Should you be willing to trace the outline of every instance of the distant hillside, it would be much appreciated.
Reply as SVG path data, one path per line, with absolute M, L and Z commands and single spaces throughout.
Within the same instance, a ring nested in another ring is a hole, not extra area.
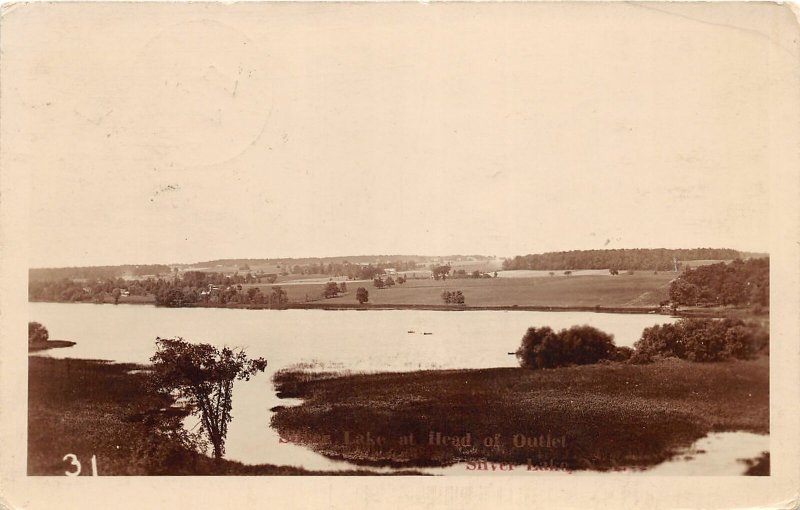
M 290 272 L 296 274 L 344 274 L 342 267 L 366 265 L 389 267 L 395 265 L 399 268 L 405 268 L 432 263 L 471 261 L 485 261 L 491 258 L 484 255 L 459 255 L 437 256 L 407 255 L 358 255 L 352 256 L 256 259 L 257 258 L 219 259 L 192 263 L 133 265 L 72 267 L 52 268 L 29 268 L 29 281 L 56 281 L 64 279 L 77 280 L 99 280 L 136 277 L 147 275 L 169 275 L 175 267 L 179 270 L 205 270 L 226 273 L 256 271 L 271 273 Z
M 491 258 L 484 255 L 458 255 L 438 256 L 416 255 L 355 255 L 353 256 L 313 257 L 297 258 L 282 258 L 260 259 L 247 258 L 237 259 L 219 259 L 182 265 L 193 268 L 204 268 L 220 266 L 236 266 L 243 267 L 248 266 L 252 267 L 284 265 L 335 264 L 377 264 L 395 262 L 415 262 L 422 263 L 443 260 L 460 260 L 464 259 L 485 260 Z
M 69 267 L 59 268 L 35 268 L 29 269 L 29 281 L 56 281 L 64 279 L 77 280 L 82 280 L 111 279 L 149 275 L 155 275 L 169 273 L 171 270 L 169 266 L 160 264 L 138 265 L 130 265 L 106 266 Z
M 503 262 L 503 269 L 508 270 L 524 269 L 531 270 L 567 270 L 590 269 L 647 270 L 669 270 L 674 268 L 674 258 L 678 261 L 699 260 L 730 260 L 742 258 L 743 254 L 735 250 L 729 249 L 695 248 L 697 249 L 620 249 L 598 250 L 579 250 L 517 256 L 512 259 L 508 259 Z

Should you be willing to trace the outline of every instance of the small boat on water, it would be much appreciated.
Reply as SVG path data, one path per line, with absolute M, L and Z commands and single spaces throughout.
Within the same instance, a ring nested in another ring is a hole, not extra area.
M 434 333 L 428 332 L 423 332 L 423 335 L 431 335 Z
M 415 331 L 413 330 L 408 330 L 408 333 L 411 334 L 415 333 Z

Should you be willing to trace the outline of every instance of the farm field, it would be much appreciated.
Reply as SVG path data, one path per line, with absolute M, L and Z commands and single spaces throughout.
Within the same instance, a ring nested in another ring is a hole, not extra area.
M 290 302 L 320 301 L 332 305 L 356 302 L 355 293 L 359 285 L 369 290 L 369 303 L 375 305 L 443 305 L 441 295 L 443 291 L 462 290 L 467 306 L 548 306 L 559 307 L 578 306 L 635 307 L 658 306 L 660 302 L 667 299 L 669 283 L 674 277 L 674 273 L 638 272 L 632 275 L 608 275 L 564 276 L 521 278 L 449 279 L 442 281 L 427 279 L 408 280 L 405 284 L 379 290 L 370 282 L 347 281 L 347 294 L 328 299 L 321 298 L 324 287 L 324 283 L 286 285 L 282 287 L 288 294 Z M 271 285 L 258 285 L 265 292 L 269 292 Z

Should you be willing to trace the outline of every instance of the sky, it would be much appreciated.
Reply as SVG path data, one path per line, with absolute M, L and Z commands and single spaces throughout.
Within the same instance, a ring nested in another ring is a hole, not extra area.
M 27 5 L 4 17 L 2 90 L 4 163 L 24 172 L 30 192 L 28 250 L 30 267 L 147 263 L 181 263 L 223 258 L 307 257 L 368 254 L 480 254 L 504 256 L 573 249 L 726 247 L 760 252 L 769 251 L 769 64 L 776 47 L 762 29 L 786 13 L 768 4 L 690 5 L 421 4 L 329 5 L 307 4 L 90 4 Z

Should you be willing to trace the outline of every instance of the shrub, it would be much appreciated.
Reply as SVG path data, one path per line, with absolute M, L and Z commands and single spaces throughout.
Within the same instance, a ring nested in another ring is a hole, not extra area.
M 37 344 L 47 342 L 49 338 L 49 334 L 47 329 L 41 324 L 37 322 L 29 322 L 29 345 Z
M 613 358 L 616 361 L 626 361 L 630 360 L 634 353 L 634 349 L 630 347 L 625 346 L 621 346 L 616 348 Z
M 641 338 L 635 344 L 635 353 L 632 362 L 650 362 L 654 356 L 671 357 L 701 362 L 726 360 L 731 358 L 742 359 L 751 358 L 760 352 L 768 352 L 769 342 L 769 333 L 761 326 L 733 319 L 682 319 L 673 324 L 657 325 L 644 330 Z
M 459 290 L 451 292 L 449 291 L 444 291 L 441 295 L 442 300 L 447 304 L 465 304 L 465 299 L 463 293 Z
M 574 364 L 580 365 L 593 364 L 605 359 L 617 359 L 618 351 L 613 341 L 613 336 L 587 325 L 583 326 L 574 326 L 556 333 L 549 327 L 530 327 L 522 338 L 522 343 L 516 354 L 521 366 L 525 368 L 550 368 Z

